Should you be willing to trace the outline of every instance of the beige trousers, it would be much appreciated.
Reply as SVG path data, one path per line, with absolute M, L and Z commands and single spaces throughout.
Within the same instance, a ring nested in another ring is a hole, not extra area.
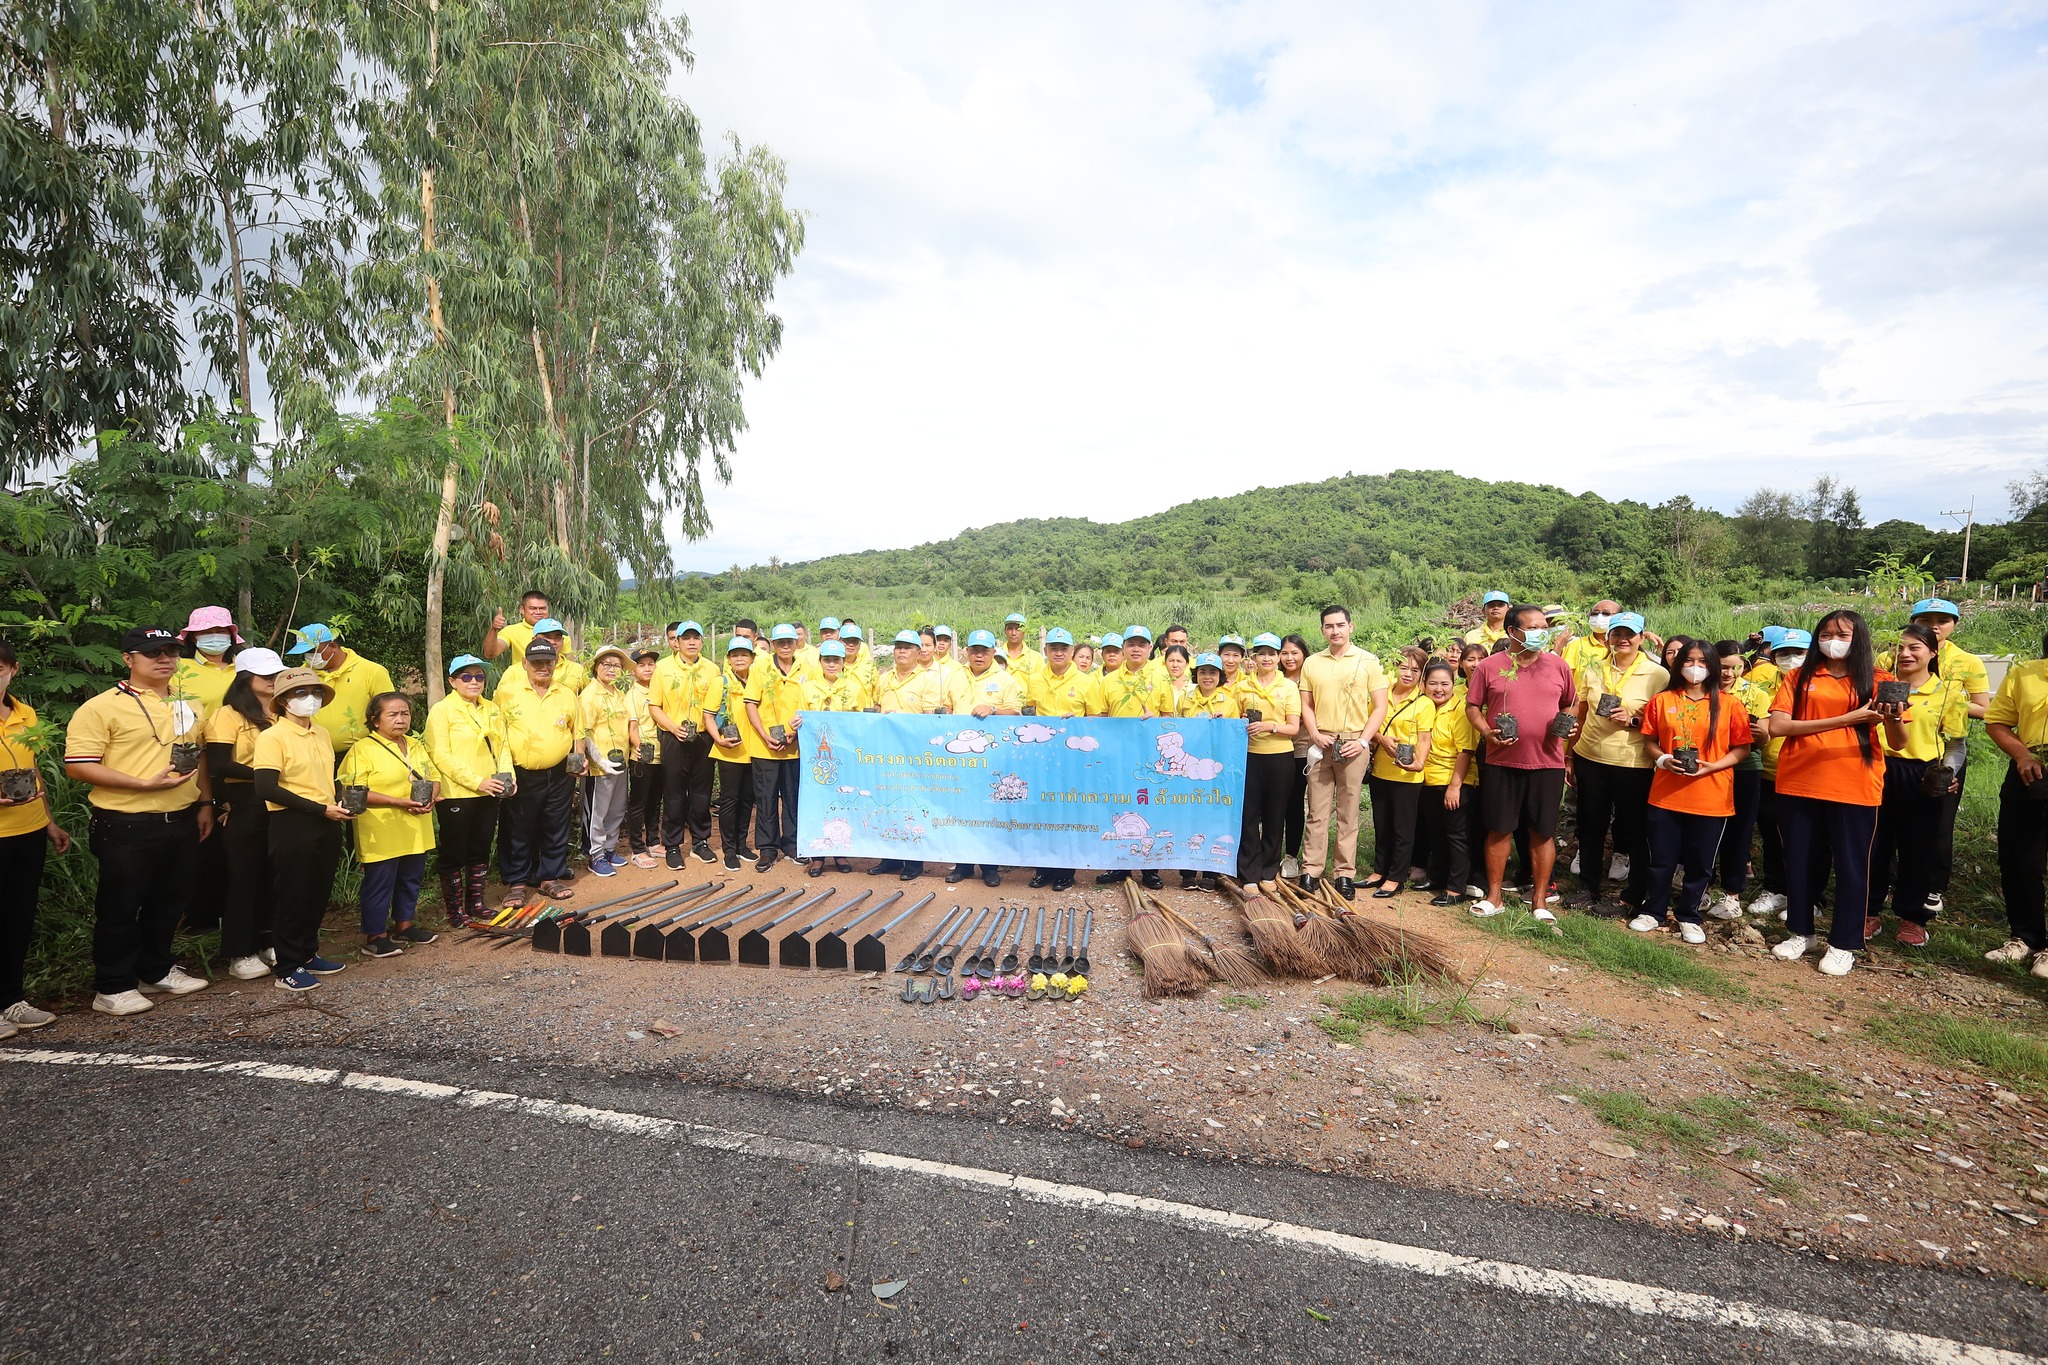
M 1334 864 L 1329 871 L 1333 877 L 1355 879 L 1361 793 L 1372 761 L 1369 746 L 1349 761 L 1336 760 L 1334 746 L 1320 762 L 1311 762 L 1308 769 L 1308 812 L 1300 861 L 1302 875 L 1321 876 L 1324 872 L 1333 807 L 1336 820 L 1336 843 Z M 1334 741 L 1363 741 L 1363 732 L 1354 731 L 1331 734 Z

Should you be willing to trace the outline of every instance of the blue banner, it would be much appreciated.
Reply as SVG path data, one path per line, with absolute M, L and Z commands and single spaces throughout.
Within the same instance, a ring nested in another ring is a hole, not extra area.
M 1171 720 L 987 717 L 806 711 L 799 730 L 802 770 L 797 847 L 804 856 L 851 856 L 1040 867 L 1188 869 L 1234 874 L 1240 830 L 1247 748 L 1243 721 L 1206 718 Z

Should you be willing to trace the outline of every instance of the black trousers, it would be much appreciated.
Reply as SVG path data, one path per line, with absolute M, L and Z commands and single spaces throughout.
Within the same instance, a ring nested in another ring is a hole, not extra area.
M 188 905 L 184 927 L 193 932 L 205 932 L 222 925 L 225 911 L 223 891 L 230 885 L 229 859 L 230 853 L 226 842 L 221 836 L 217 819 L 215 834 L 198 845 L 197 859 L 194 867 L 195 891 Z
M 711 756 L 713 744 L 710 736 L 700 730 L 697 738 L 686 744 L 664 730 L 660 736 L 662 762 L 659 766 L 663 781 L 661 842 L 672 850 L 710 842 L 712 825 L 711 804 L 715 767 L 720 766 Z
M 1923 902 L 1934 889 L 1937 871 L 1939 824 L 1946 796 L 1929 797 L 1921 793 L 1920 784 L 1929 762 L 1887 755 L 1885 767 L 1883 801 L 1879 809 L 1876 838 L 1871 867 L 1867 916 L 1881 916 L 1888 895 L 1896 918 L 1923 925 L 1932 919 Z
M 1286 803 L 1296 760 L 1291 753 L 1247 754 L 1238 866 L 1238 880 L 1247 883 L 1270 879 L 1278 874 L 1285 834 Z
M 662 817 L 665 794 L 665 779 L 661 765 L 631 760 L 628 766 L 628 793 L 624 824 L 629 846 L 635 854 L 643 853 L 652 845 L 664 843 Z
M 476 796 L 439 801 L 435 807 L 438 820 L 437 850 L 438 866 L 445 868 L 488 867 L 500 812 L 501 798 Z
M 1630 872 L 1622 897 L 1629 906 L 1642 907 L 1649 884 L 1647 821 L 1652 769 L 1619 767 L 1578 757 L 1574 761 L 1578 799 L 1580 878 L 1589 895 L 1598 898 L 1607 873 L 1606 840 L 1611 822 L 1614 854 L 1630 858 Z
M 2048 801 L 2031 800 L 2015 769 L 2010 768 L 1999 792 L 1998 835 L 1999 872 L 2011 935 L 2036 951 L 2048 948 L 2048 926 L 2044 926 L 2044 875 L 2048 875 Z
M 290 975 L 318 956 L 320 934 L 342 848 L 342 824 L 322 816 L 289 809 L 269 812 L 268 830 L 272 880 L 273 941 L 277 959 L 274 970 L 279 977 Z
M 1761 857 L 1761 873 L 1764 890 L 1779 895 L 1788 895 L 1788 888 L 1782 832 L 1780 828 L 1778 799 L 1773 778 L 1767 776 L 1760 786 L 1756 829 Z
M 1445 894 L 1461 894 L 1470 881 L 1470 846 L 1467 836 L 1471 811 L 1477 804 L 1475 790 L 1460 786 L 1460 807 L 1446 810 L 1443 800 L 1450 789 L 1446 786 L 1425 786 L 1420 804 L 1417 835 L 1419 855 L 1428 871 L 1429 880 Z
M 1308 761 L 1304 755 L 1293 758 L 1294 774 L 1287 795 L 1282 850 L 1283 856 L 1299 856 L 1306 825 L 1306 800 L 1308 788 Z
M 254 955 L 272 946 L 272 883 L 269 847 L 269 812 L 265 803 L 255 798 L 253 783 L 230 782 L 221 785 L 228 803 L 226 823 L 204 846 L 221 842 L 226 853 L 228 870 L 221 915 L 221 952 L 228 961 Z
M 1407 881 L 1414 864 L 1418 818 L 1425 787 L 1421 782 L 1402 782 L 1369 775 L 1367 783 L 1374 827 L 1375 849 L 1374 869 L 1382 878 L 1398 883 Z
M 1967 764 L 1961 775 L 1962 781 L 1955 793 L 1937 798 L 1938 806 L 1930 884 L 1928 888 L 1930 893 L 1945 893 L 1950 883 L 1953 863 L 1955 829 L 1967 776 Z
M 93 944 L 96 992 L 108 995 L 135 989 L 138 981 L 160 981 L 175 964 L 171 949 L 173 936 L 189 905 L 198 853 L 197 806 L 166 818 L 161 815 L 133 815 L 95 810 L 88 845 L 100 865 Z
M 40 827 L 22 834 L 0 838 L 0 1010 L 26 999 L 24 966 L 36 915 L 40 885 L 48 849 L 48 834 Z
M 756 807 L 756 848 L 762 853 L 775 848 L 788 856 L 795 856 L 797 849 L 797 809 L 800 760 L 795 758 L 766 760 L 757 758 L 751 763 Z
M 1674 872 L 1682 864 L 1685 873 L 1676 917 L 1680 922 L 1701 923 L 1701 900 L 1713 874 L 1716 855 L 1722 843 L 1727 817 L 1702 815 L 1651 806 L 1647 812 L 1650 876 L 1642 912 L 1662 921 L 1668 909 Z
M 1780 827 L 1785 843 L 1789 904 L 1787 926 L 1793 934 L 1813 936 L 1819 889 L 1825 885 L 1824 859 L 1832 862 L 1836 884 L 1828 943 L 1833 947 L 1856 951 L 1864 947 L 1864 921 L 1869 899 L 1869 881 L 1879 807 L 1779 794 Z
M 753 816 L 755 796 L 751 765 L 712 761 L 717 762 L 719 787 L 719 822 L 722 848 L 725 853 L 736 855 L 747 846 L 747 832 Z
M 1764 782 L 1759 768 L 1733 770 L 1734 794 L 1734 810 L 1723 831 L 1719 850 L 1720 884 L 1725 891 L 1739 896 L 1747 892 L 1752 849 Z
M 499 859 L 501 880 L 507 887 L 534 886 L 543 881 L 568 880 L 570 873 L 568 858 L 572 830 L 575 782 L 564 763 L 540 771 L 515 767 L 516 794 L 500 800 Z

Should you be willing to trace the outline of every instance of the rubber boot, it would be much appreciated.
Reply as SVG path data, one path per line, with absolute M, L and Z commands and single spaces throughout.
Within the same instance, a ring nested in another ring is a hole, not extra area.
M 480 920 L 488 918 L 485 905 L 485 890 L 489 872 L 489 864 L 470 865 L 466 870 L 465 882 L 466 888 L 467 914 L 472 919 Z
M 460 867 L 444 864 L 437 867 L 438 877 L 445 914 L 450 928 L 462 928 L 468 921 L 466 895 L 463 872 Z

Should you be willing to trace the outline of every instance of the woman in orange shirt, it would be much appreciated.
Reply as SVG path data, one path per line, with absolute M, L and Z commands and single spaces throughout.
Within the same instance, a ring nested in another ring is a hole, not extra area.
M 1705 943 L 1701 906 L 1728 819 L 1735 812 L 1735 768 L 1748 757 L 1753 739 L 1746 710 L 1731 697 L 1724 697 L 1718 685 L 1718 657 L 1712 643 L 1686 638 L 1673 656 L 1675 665 L 1664 689 L 1653 695 L 1641 716 L 1641 734 L 1653 758 L 1648 815 L 1649 880 L 1642 911 L 1628 927 L 1646 933 L 1663 924 L 1675 869 L 1683 864 L 1684 878 L 1677 914 L 1681 938 L 1688 944 Z
M 1813 868 L 1823 857 L 1833 861 L 1836 882 L 1835 911 L 1820 971 L 1843 977 L 1854 967 L 1854 952 L 1864 947 L 1864 927 L 1877 818 L 1883 795 L 1885 759 L 1875 729 L 1883 723 L 1895 749 L 1904 746 L 1903 706 L 1877 703 L 1877 684 L 1896 680 L 1875 665 L 1867 622 L 1857 611 L 1838 610 L 1823 617 L 1813 631 L 1815 646 L 1797 672 L 1783 679 L 1765 721 L 1768 737 L 1784 739 L 1776 776 L 1778 813 L 1789 885 L 1788 927 L 1792 935 L 1772 950 L 1779 958 L 1795 962 L 1815 945 Z

